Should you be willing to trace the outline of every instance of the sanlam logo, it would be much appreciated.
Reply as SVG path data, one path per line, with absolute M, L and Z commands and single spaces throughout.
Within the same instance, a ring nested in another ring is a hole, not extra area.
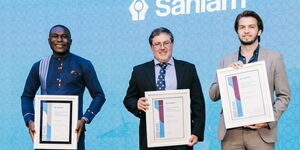
M 148 9 L 148 6 L 146 2 L 144 1 L 146 0 L 134 0 L 130 6 L 129 9 L 132 15 L 132 20 L 136 21 L 137 20 L 143 20 L 145 19 L 145 15 Z
M 154 11 L 157 16 L 162 17 L 168 16 L 171 15 L 175 16 L 178 15 L 184 15 L 194 13 L 214 12 L 221 11 L 225 11 L 228 9 L 237 9 L 237 7 L 244 8 L 246 8 L 246 0 L 148 0 L 148 2 L 155 2 L 156 7 Z M 147 10 L 149 7 L 145 0 L 133 0 L 129 8 L 130 13 L 131 11 L 132 19 L 133 21 L 144 20 L 147 12 L 152 12 Z

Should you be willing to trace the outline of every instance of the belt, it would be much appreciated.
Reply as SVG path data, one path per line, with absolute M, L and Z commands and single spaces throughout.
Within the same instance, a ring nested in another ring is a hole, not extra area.
M 228 131 L 231 130 L 241 130 L 254 131 L 258 129 L 255 129 L 247 128 L 241 127 L 238 127 L 234 128 L 227 129 Z

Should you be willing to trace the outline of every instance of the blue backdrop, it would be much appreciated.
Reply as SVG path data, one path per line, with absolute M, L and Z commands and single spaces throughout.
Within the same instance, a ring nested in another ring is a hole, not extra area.
M 294 0 L 195 0 L 191 3 L 187 0 L 147 0 L 143 1 L 127 0 L 28 0 L 0 0 L 0 45 L 1 58 L 0 67 L 0 92 L 1 96 L 0 107 L 1 124 L 0 129 L 0 145 L 3 150 L 17 149 L 30 150 L 33 146 L 24 123 L 21 112 L 20 99 L 24 86 L 26 78 L 33 63 L 52 53 L 47 41 L 49 29 L 54 25 L 62 24 L 70 28 L 72 34 L 73 44 L 71 48 L 72 52 L 92 61 L 97 72 L 98 77 L 106 95 L 107 100 L 99 114 L 87 128 L 86 137 L 86 149 L 120 149 L 131 150 L 138 149 L 138 119 L 128 112 L 123 105 L 124 98 L 133 66 L 153 59 L 148 42 L 148 36 L 154 28 L 163 26 L 168 28 L 173 32 L 175 39 L 174 51 L 173 56 L 177 59 L 185 60 L 195 64 L 201 81 L 206 103 L 207 116 L 204 142 L 197 144 L 196 149 L 211 150 L 220 149 L 220 144 L 216 137 L 218 120 L 221 107 L 221 102 L 214 103 L 209 99 L 208 90 L 215 76 L 215 71 L 222 56 L 237 50 L 240 44 L 234 31 L 233 25 L 236 15 L 246 9 L 254 10 L 263 18 L 265 29 L 261 37 L 261 45 L 266 48 L 276 50 L 283 53 L 292 93 L 291 102 L 288 108 L 279 121 L 279 140 L 276 144 L 276 150 L 300 149 L 300 119 L 299 115 L 300 111 L 299 93 L 300 87 L 299 79 L 300 71 L 300 32 L 299 28 L 300 24 L 299 12 L 300 8 L 300 1 Z M 129 8 L 132 3 L 138 14 L 137 18 L 132 17 Z M 91 100 L 87 90 L 84 99 L 85 109 Z

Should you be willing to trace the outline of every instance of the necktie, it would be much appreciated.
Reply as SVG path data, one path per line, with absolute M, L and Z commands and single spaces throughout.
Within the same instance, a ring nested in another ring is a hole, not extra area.
M 167 64 L 165 63 L 160 63 L 159 65 L 161 68 L 159 72 L 159 75 L 157 81 L 157 90 L 165 90 L 166 85 L 165 82 L 165 77 Z

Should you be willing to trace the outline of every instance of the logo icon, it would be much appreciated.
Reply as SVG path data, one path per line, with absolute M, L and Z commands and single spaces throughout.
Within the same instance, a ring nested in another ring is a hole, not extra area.
M 132 16 L 132 20 L 135 21 L 139 20 L 143 20 L 145 19 L 145 15 L 147 11 L 149 6 L 147 4 L 145 1 L 146 0 L 134 0 L 130 6 L 129 9 L 130 13 L 131 11 Z

